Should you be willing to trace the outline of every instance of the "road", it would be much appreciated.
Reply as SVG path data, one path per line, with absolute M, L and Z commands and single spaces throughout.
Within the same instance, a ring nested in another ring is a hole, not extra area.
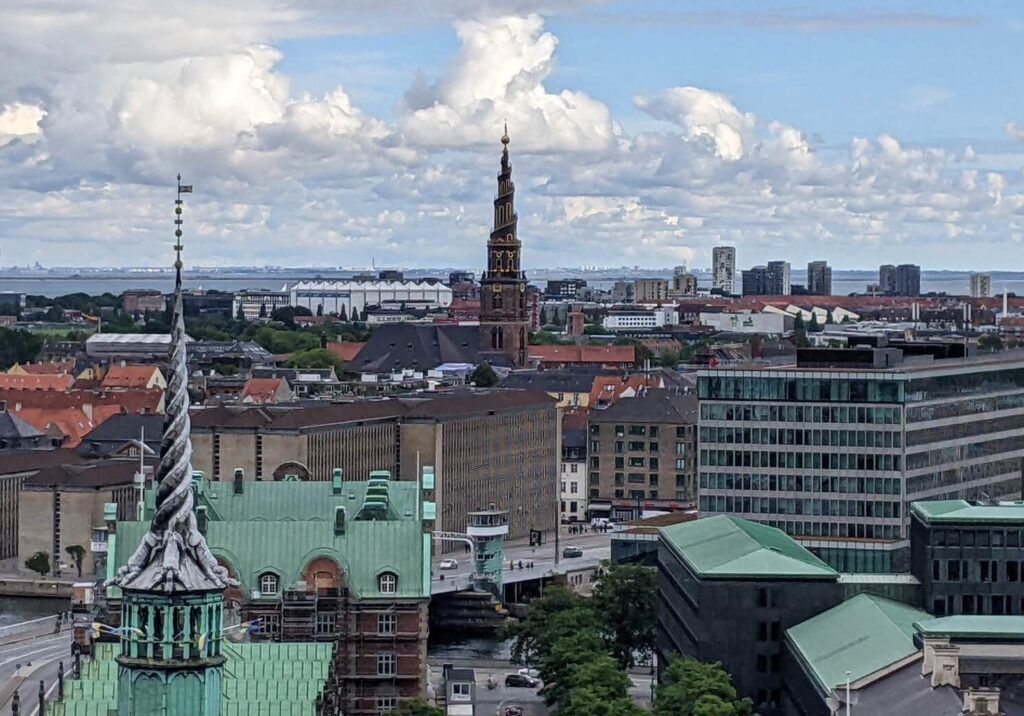
M 509 674 L 517 672 L 518 667 L 510 665 L 496 668 L 492 662 L 481 661 L 479 665 L 475 665 L 466 660 L 460 660 L 459 667 L 474 669 L 476 677 L 476 712 L 478 716 L 504 716 L 504 707 L 515 704 L 523 707 L 524 716 L 550 716 L 552 712 L 535 689 L 510 687 L 504 687 L 504 679 Z M 632 684 L 628 693 L 633 700 L 645 708 L 651 704 L 651 676 L 644 674 L 630 674 Z M 431 663 L 428 667 L 428 679 L 431 684 L 440 686 L 442 682 L 442 673 L 440 665 Z M 487 680 L 492 675 L 499 684 L 493 689 L 487 689 Z
M 540 547 L 531 547 L 523 540 L 506 544 L 505 551 L 504 583 L 536 579 L 550 573 L 555 567 L 555 550 L 553 538 Z M 610 543 L 611 533 L 592 533 L 581 535 L 568 535 L 563 533 L 560 537 L 559 551 L 570 545 L 581 547 L 584 556 L 576 558 L 558 558 L 558 572 L 595 566 L 601 561 L 610 559 Z M 437 593 L 468 588 L 472 575 L 472 566 L 469 554 L 457 552 L 437 556 L 432 562 L 432 592 Z M 458 559 L 458 568 L 454 570 L 440 570 L 441 559 Z M 520 561 L 525 565 L 532 560 L 534 567 L 517 568 Z M 509 569 L 509 560 L 517 564 L 515 569 Z
M 46 688 L 54 698 L 59 662 L 63 661 L 66 673 L 72 668 L 73 661 L 70 655 L 71 634 L 69 630 L 59 634 L 43 634 L 26 640 L 0 646 L 0 701 L 0 714 L 5 716 L 11 713 L 10 698 L 15 687 L 20 695 L 23 715 L 30 716 L 37 709 L 39 681 L 43 679 Z

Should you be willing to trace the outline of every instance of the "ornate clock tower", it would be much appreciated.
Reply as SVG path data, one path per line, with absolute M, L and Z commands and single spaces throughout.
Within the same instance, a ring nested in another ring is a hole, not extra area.
M 481 279 L 480 329 L 481 353 L 503 353 L 509 356 L 514 367 L 524 367 L 527 362 L 527 342 L 528 324 L 526 304 L 526 276 L 521 270 L 521 244 L 517 236 L 517 217 L 514 210 L 514 185 L 511 179 L 508 145 L 510 141 L 506 126 L 501 141 L 503 145 L 500 171 L 497 176 L 498 190 L 494 203 L 494 226 L 487 244 L 487 268 Z

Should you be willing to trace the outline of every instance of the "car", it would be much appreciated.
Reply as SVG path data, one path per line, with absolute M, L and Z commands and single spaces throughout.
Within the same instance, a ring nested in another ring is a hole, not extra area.
M 523 668 L 518 669 L 517 673 L 535 678 L 539 678 L 539 671 L 534 668 L 523 667 Z
M 583 556 L 583 551 L 581 547 L 575 546 L 568 546 L 563 549 L 562 554 L 562 558 L 575 558 Z
M 523 707 L 516 705 L 506 705 L 504 712 L 504 716 L 523 716 L 524 714 Z
M 454 559 L 445 559 L 440 562 L 439 567 L 442 570 L 453 570 L 458 569 L 458 561 Z
M 505 687 L 519 687 L 534 688 L 540 683 L 539 680 L 529 675 L 516 673 L 512 674 L 508 674 L 505 679 Z

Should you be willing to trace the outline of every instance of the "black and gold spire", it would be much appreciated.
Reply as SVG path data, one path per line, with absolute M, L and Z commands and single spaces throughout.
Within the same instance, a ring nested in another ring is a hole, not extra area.
M 493 203 L 494 209 L 493 229 L 487 243 L 487 268 L 481 279 L 481 351 L 507 353 L 513 366 L 519 367 L 526 364 L 527 326 L 526 299 L 526 278 L 521 268 L 521 245 L 517 233 L 517 217 L 514 207 L 515 186 L 511 178 L 511 164 L 509 158 L 510 139 L 506 122 L 501 140 L 502 148 L 500 170 L 497 176 L 498 190 Z

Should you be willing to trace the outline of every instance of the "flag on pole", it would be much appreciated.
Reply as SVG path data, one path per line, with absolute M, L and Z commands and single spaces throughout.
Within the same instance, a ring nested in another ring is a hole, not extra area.
M 179 185 L 179 193 L 193 193 L 193 185 Z

